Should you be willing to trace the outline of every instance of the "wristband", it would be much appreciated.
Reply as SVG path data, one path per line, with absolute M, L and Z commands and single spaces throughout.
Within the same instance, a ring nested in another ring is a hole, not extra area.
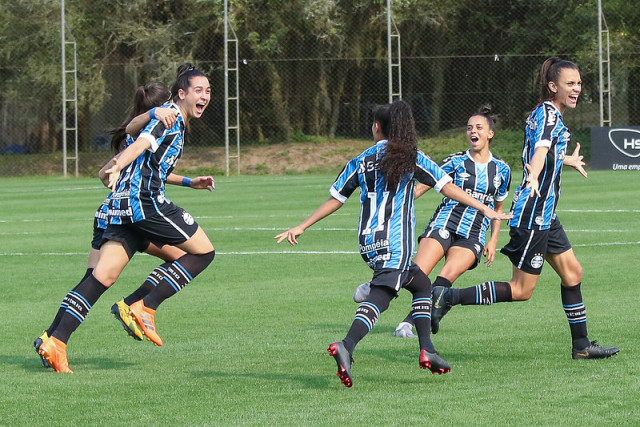
M 182 186 L 189 187 L 191 186 L 191 178 L 185 177 L 183 177 L 182 182 Z
M 155 112 L 156 108 L 155 107 L 149 110 L 149 115 L 151 120 L 156 119 L 155 114 Z

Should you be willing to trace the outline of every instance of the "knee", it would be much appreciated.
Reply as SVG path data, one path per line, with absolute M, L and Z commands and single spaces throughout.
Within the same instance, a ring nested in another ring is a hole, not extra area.
M 517 283 L 510 282 L 509 284 L 511 288 L 512 297 L 512 301 L 527 301 L 532 297 L 534 288 L 529 288 Z

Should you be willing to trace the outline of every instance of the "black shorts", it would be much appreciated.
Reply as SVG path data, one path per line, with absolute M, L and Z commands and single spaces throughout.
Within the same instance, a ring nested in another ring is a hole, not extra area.
M 442 247 L 446 255 L 451 247 L 462 247 L 471 250 L 475 256 L 475 260 L 472 266 L 467 270 L 472 270 L 480 263 L 484 247 L 477 238 L 467 238 L 451 232 L 445 229 L 435 229 L 427 228 L 421 236 L 419 236 L 418 240 L 428 237 L 438 241 Z
M 546 254 L 558 254 L 563 253 L 572 248 L 568 238 L 559 220 L 556 218 L 552 220 L 549 230 L 535 230 L 511 227 L 510 232 L 510 240 L 508 244 L 501 249 L 501 253 L 507 255 L 514 266 L 519 269 L 527 273 L 538 275 L 541 273 Z
M 374 275 L 370 282 L 371 285 L 390 287 L 397 292 L 421 269 L 414 263 L 412 263 L 407 270 L 394 269 L 388 268 L 378 269 L 374 269 Z
M 172 203 L 163 205 L 161 212 L 157 214 L 138 222 L 119 225 L 110 224 L 105 231 L 103 235 L 103 242 L 107 240 L 113 240 L 123 243 L 127 252 L 130 257 L 146 243 L 145 250 L 150 241 L 160 247 L 164 245 L 177 245 L 185 242 L 195 234 L 199 226 L 192 216 L 187 212 L 181 208 Z
M 97 223 L 98 221 L 94 219 L 93 235 L 91 243 L 91 247 L 94 249 L 99 250 L 101 246 L 105 241 L 104 236 L 105 229 L 99 227 Z M 150 243 L 149 239 L 144 239 L 144 241 L 140 243 L 135 243 L 137 246 L 137 251 L 142 252 L 146 251 Z

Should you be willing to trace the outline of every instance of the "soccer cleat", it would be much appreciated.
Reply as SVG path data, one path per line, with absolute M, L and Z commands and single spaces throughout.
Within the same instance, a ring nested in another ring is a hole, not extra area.
M 351 356 L 344 346 L 343 341 L 338 341 L 340 342 L 335 342 L 330 345 L 327 350 L 331 356 L 335 358 L 338 367 L 337 374 L 343 384 L 347 387 L 351 387 L 352 385 L 351 371 L 350 370 L 353 360 Z
M 39 347 L 39 354 L 42 355 L 56 372 L 69 373 L 73 373 L 73 371 L 69 368 L 66 349 L 67 349 L 67 345 L 55 337 L 50 337 Z
M 357 287 L 353 295 L 353 299 L 355 303 L 360 303 L 366 300 L 369 295 L 370 291 L 370 282 L 366 282 L 362 284 Z
M 572 353 L 572 359 L 595 359 L 608 358 L 618 353 L 620 348 L 614 347 L 604 348 L 598 345 L 596 341 L 591 341 L 589 345 L 583 349 L 578 350 L 573 348 Z
M 407 322 L 401 322 L 396 328 L 394 332 L 393 331 L 393 336 L 397 337 L 406 338 L 415 338 L 418 336 L 413 333 L 413 325 Z
M 121 324 L 128 335 L 139 341 L 143 340 L 143 333 L 134 320 L 130 314 L 130 309 L 128 305 L 124 302 L 124 298 L 111 306 L 111 312 L 115 317 Z
M 439 322 L 447 313 L 452 307 L 450 299 L 450 288 L 439 286 L 434 286 L 432 294 L 432 298 L 433 304 L 431 316 L 431 328 L 432 334 L 436 334 L 439 330 Z
M 434 374 L 439 374 L 439 375 L 450 372 L 451 368 L 449 364 L 436 352 L 434 353 L 430 353 L 423 349 L 421 349 L 419 363 L 421 369 L 428 369 Z
M 143 332 L 145 336 L 157 346 L 162 346 L 163 342 L 158 333 L 157 335 L 154 317 L 155 317 L 155 310 L 149 308 L 145 306 L 143 300 L 139 300 L 129 306 L 129 313 Z
M 51 367 L 50 363 L 41 355 L 39 351 L 42 344 L 47 341 L 49 337 L 46 331 L 43 331 L 42 335 L 41 335 L 34 340 L 33 345 L 35 351 L 38 355 L 39 356 L 44 367 L 49 368 Z

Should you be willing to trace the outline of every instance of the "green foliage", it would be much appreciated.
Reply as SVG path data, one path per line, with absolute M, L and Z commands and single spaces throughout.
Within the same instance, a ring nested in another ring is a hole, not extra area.
M 530 301 L 481 307 L 456 307 L 446 316 L 433 340 L 439 352 L 454 367 L 451 373 L 439 377 L 418 369 L 418 341 L 391 337 L 391 332 L 410 307 L 409 292 L 401 291 L 370 334 L 356 348 L 353 367 L 354 387 L 346 390 L 335 376 L 335 361 L 325 352 L 328 344 L 345 336 L 357 306 L 351 301 L 352 291 L 372 274 L 357 254 L 356 227 L 359 205 L 355 195 L 336 213 L 304 232 L 297 247 L 274 244 L 273 235 L 304 220 L 325 199 L 334 175 L 217 178 L 217 189 L 211 193 L 174 186 L 167 191 L 172 200 L 187 209 L 210 236 L 218 253 L 212 265 L 176 296 L 163 303 L 156 315 L 158 330 L 166 343 L 161 347 L 131 340 L 109 312 L 111 304 L 137 287 L 160 261 L 145 255 L 136 255 L 112 290 L 104 294 L 69 342 L 69 358 L 74 375 L 56 374 L 42 367 L 30 344 L 51 321 L 64 295 L 84 274 L 93 213 L 106 192 L 95 179 L 18 178 L 0 179 L 0 207 L 0 223 L 3 303 L 0 308 L 4 331 L 0 346 L 1 362 L 2 425 L 26 425 L 46 416 L 48 422 L 63 425 L 323 425 L 422 425 L 427 419 L 438 425 L 571 425 L 579 418 L 584 425 L 635 425 L 640 418 L 640 374 L 636 356 L 640 351 L 636 325 L 636 276 L 623 266 L 635 266 L 640 255 L 640 232 L 635 225 L 640 199 L 628 196 L 636 191 L 637 172 L 592 172 L 587 180 L 574 171 L 564 174 L 559 214 L 585 271 L 582 289 L 588 313 L 590 337 L 605 345 L 619 345 L 622 353 L 609 360 L 572 361 L 569 330 L 559 297 L 559 279 L 547 265 Z M 511 277 L 511 264 L 501 255 L 489 270 L 483 264 L 462 276 L 454 285 L 460 287 Z M 418 228 L 424 227 L 441 197 L 428 192 L 416 205 Z M 499 241 L 503 245 L 509 237 L 504 228 Z

